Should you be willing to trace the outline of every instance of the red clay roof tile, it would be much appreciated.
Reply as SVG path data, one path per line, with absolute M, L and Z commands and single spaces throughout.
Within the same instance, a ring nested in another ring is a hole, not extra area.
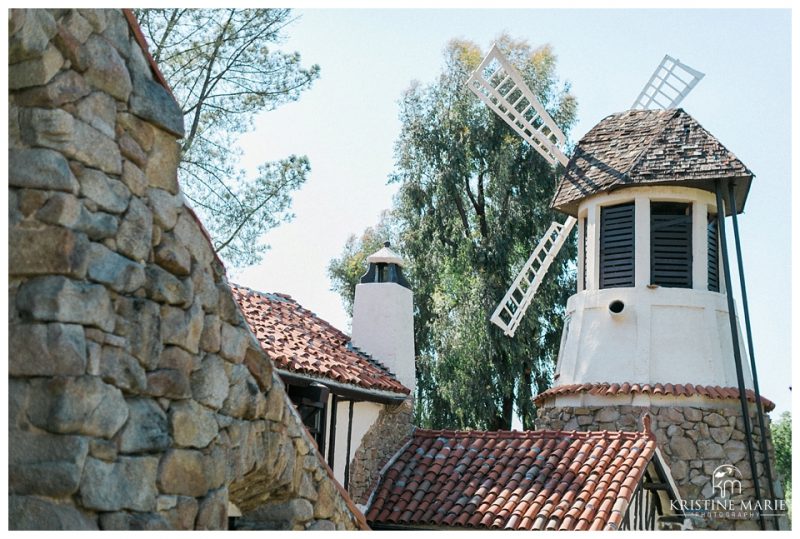
M 636 490 L 628 484 L 637 485 L 655 452 L 655 440 L 649 432 L 589 432 L 537 431 L 518 432 L 442 431 L 416 430 L 410 442 L 394 459 L 377 486 L 367 513 L 367 520 L 374 524 L 397 522 L 397 515 L 403 513 L 402 523 L 411 526 L 459 526 L 475 528 L 524 529 L 616 529 Z M 413 504 L 421 497 L 432 502 L 426 510 Z M 425 477 L 421 482 L 400 482 L 395 477 Z
M 623 394 L 632 394 L 636 392 L 655 395 L 670 395 L 691 397 L 696 395 L 716 399 L 739 399 L 739 393 L 737 388 L 686 384 L 645 384 L 640 387 L 636 384 L 632 385 L 627 384 L 592 383 L 594 384 L 571 384 L 554 387 L 547 390 L 534 397 L 534 403 L 540 405 L 550 398 L 563 395 L 570 395 L 582 393 L 597 395 L 611 396 Z M 761 395 L 761 399 L 766 411 L 772 411 L 775 407 L 775 403 Z M 747 401 L 755 402 L 755 394 L 752 390 L 746 389 Z
M 399 394 L 409 394 L 410 390 L 400 383 L 392 372 L 375 359 L 353 347 L 348 336 L 300 305 L 288 295 L 261 293 L 248 288 L 232 284 L 231 289 L 248 323 L 265 351 L 280 369 L 347 384 L 370 390 L 381 390 Z

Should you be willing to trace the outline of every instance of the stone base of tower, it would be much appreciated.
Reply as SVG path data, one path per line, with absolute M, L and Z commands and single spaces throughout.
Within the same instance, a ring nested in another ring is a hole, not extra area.
M 596 405 L 582 407 L 539 404 L 535 429 L 592 431 L 597 430 L 641 430 L 641 416 L 648 412 L 651 417 L 651 428 L 656 436 L 659 448 L 666 461 L 688 514 L 692 512 L 691 521 L 693 528 L 719 530 L 760 530 L 758 518 L 750 511 L 728 511 L 719 509 L 756 507 L 755 496 L 739 402 L 731 398 L 730 402 L 718 401 L 714 407 L 696 406 L 637 406 L 620 404 Z M 757 469 L 757 474 L 763 497 L 769 498 L 763 455 L 759 449 L 760 437 L 758 432 L 755 406 L 750 406 L 751 423 L 754 427 Z M 733 465 L 742 477 L 731 478 L 741 482 L 741 495 L 737 489 L 732 496 L 723 496 L 720 488 L 716 488 L 714 477 L 724 473 L 735 475 L 726 465 Z M 776 480 L 776 500 L 770 500 L 771 507 L 786 515 L 782 489 Z M 775 462 L 774 451 L 770 435 L 767 441 L 770 464 Z M 788 519 L 783 515 L 776 527 L 788 530 Z M 768 518 L 767 529 L 776 529 L 775 519 Z M 773 464 L 771 468 L 773 478 L 777 478 Z M 718 508 L 706 513 L 706 508 Z M 765 415 L 768 428 L 770 419 Z

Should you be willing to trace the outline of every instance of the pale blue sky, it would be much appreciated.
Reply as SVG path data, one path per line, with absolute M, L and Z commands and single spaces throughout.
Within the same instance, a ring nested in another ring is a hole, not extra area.
M 231 279 L 259 290 L 286 292 L 336 326 L 347 330 L 347 318 L 325 272 L 329 260 L 340 253 L 347 237 L 375 223 L 382 209 L 389 208 L 396 186 L 385 183 L 393 167 L 393 146 L 399 132 L 397 101 L 413 79 L 431 83 L 440 70 L 444 45 L 453 37 L 471 39 L 486 48 L 501 31 L 538 45 L 550 42 L 559 58 L 558 74 L 570 83 L 579 104 L 579 122 L 570 135 L 575 141 L 604 116 L 629 107 L 665 52 L 707 74 L 682 106 L 757 174 L 743 215 L 740 219 L 748 290 L 762 393 L 777 403 L 776 413 L 790 408 L 790 243 L 791 27 L 789 10 L 483 10 L 299 10 L 283 49 L 300 51 L 305 63 L 319 63 L 322 77 L 296 102 L 259 117 L 256 131 L 242 139 L 248 165 L 294 153 L 309 155 L 312 171 L 307 183 L 294 197 L 295 220 L 269 233 L 265 239 L 272 247 L 260 265 L 244 270 L 229 269 Z

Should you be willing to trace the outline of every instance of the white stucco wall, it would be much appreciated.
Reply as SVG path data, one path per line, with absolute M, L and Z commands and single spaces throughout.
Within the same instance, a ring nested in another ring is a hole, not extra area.
M 713 194 L 701 190 L 676 187 L 634 187 L 588 198 L 579 207 L 579 217 L 587 219 L 587 265 L 589 276 L 585 287 L 567 301 L 567 317 L 556 374 L 556 384 L 608 382 L 653 383 L 687 383 L 733 387 L 737 385 L 726 296 L 722 293 L 707 291 L 706 212 L 716 213 Z M 691 202 L 693 219 L 693 289 L 650 286 L 649 201 Z M 601 206 L 635 201 L 635 287 L 599 289 L 599 219 Z M 746 387 L 752 387 L 746 352 L 737 322 L 737 332 L 744 363 Z M 616 315 L 608 309 L 612 301 L 622 301 L 626 307 Z M 720 283 L 723 290 L 722 268 L 720 263 Z
M 352 332 L 352 340 L 353 344 L 380 361 L 395 375 L 402 384 L 413 391 L 415 386 L 415 360 L 413 314 L 413 298 L 412 291 L 396 283 L 384 282 L 382 283 L 361 283 L 356 286 L 353 311 Z
M 349 402 L 340 400 L 337 407 L 336 430 L 336 435 L 334 451 L 335 456 L 333 469 L 335 478 L 340 484 L 344 485 L 345 469 L 347 461 L 347 442 Z M 363 437 L 377 419 L 383 405 L 364 401 L 354 403 L 353 414 L 353 420 L 351 440 L 351 460 Z M 331 424 L 330 419 L 332 404 L 331 398 L 329 398 L 327 410 L 329 429 Z M 329 444 L 329 431 L 326 435 L 326 444 Z M 331 450 L 328 446 L 326 451 Z

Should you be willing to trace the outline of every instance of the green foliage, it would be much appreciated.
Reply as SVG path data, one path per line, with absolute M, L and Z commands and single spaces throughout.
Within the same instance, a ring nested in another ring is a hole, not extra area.
M 352 235 L 348 238 L 341 256 L 330 261 L 328 268 L 328 274 L 333 286 L 332 290 L 338 293 L 342 299 L 347 314 L 352 317 L 353 302 L 356 286 L 367 269 L 366 257 L 379 250 L 385 241 L 389 241 L 392 245 L 393 250 L 397 251 L 398 233 L 390 212 L 384 211 L 381 215 L 378 224 L 373 227 L 368 227 L 359 237 Z
M 791 466 L 792 451 L 791 434 L 791 412 L 785 412 L 781 414 L 780 419 L 773 424 L 771 430 L 776 462 L 776 470 L 781 479 L 788 499 L 791 494 L 791 485 L 792 481 Z
M 567 243 L 550 270 L 514 339 L 509 339 L 489 321 L 489 316 L 553 219 L 564 220 L 548 207 L 557 181 L 552 167 L 465 88 L 465 81 L 484 55 L 475 43 L 454 39 L 446 48 L 444 69 L 436 83 L 426 86 L 416 82 L 404 93 L 400 105 L 401 133 L 396 145 L 396 168 L 389 181 L 399 184 L 389 227 L 398 231 L 399 249 L 409 263 L 408 276 L 414 289 L 417 362 L 417 424 L 433 428 L 509 429 L 515 407 L 527 429 L 532 427 L 534 411 L 530 395 L 550 386 L 562 327 L 563 307 L 575 281 L 570 270 L 576 251 L 574 240 Z M 501 36 L 499 44 L 565 133 L 574 122 L 576 102 L 555 75 L 555 57 L 549 46 L 534 49 L 526 43 Z M 374 245 L 349 241 L 341 258 L 333 261 L 329 272 L 346 305 L 351 304 L 354 271 L 344 269 L 370 253 Z
M 267 248 L 260 240 L 264 233 L 292 217 L 290 211 L 291 193 L 305 181 L 310 169 L 306 156 L 290 156 L 277 162 L 262 163 L 254 177 L 248 177 L 239 164 L 242 152 L 237 146 L 237 136 L 252 129 L 256 114 L 273 109 L 284 103 L 296 100 L 319 74 L 319 66 L 301 67 L 299 54 L 282 52 L 273 48 L 285 39 L 284 30 L 292 20 L 290 9 L 137 9 L 136 15 L 151 46 L 151 51 L 183 111 L 187 133 L 183 141 L 179 177 L 185 194 L 200 214 L 213 239 L 216 250 L 233 265 L 242 266 L 258 262 Z

